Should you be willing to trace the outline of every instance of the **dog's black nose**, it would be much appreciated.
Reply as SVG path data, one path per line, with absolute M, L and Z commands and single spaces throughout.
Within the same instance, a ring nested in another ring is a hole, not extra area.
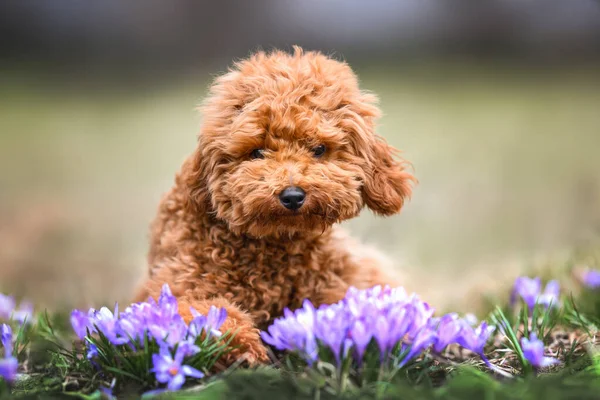
M 280 193 L 279 198 L 282 205 L 288 209 L 293 210 L 297 210 L 303 205 L 305 198 L 305 192 L 301 188 L 292 186 L 285 189 Z

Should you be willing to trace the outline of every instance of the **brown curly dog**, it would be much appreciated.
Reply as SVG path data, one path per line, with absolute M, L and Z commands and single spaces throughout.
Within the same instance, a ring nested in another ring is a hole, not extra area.
M 376 97 L 359 89 L 356 77 L 348 65 L 315 52 L 305 52 L 296 47 L 293 54 L 277 51 L 270 53 L 259 52 L 246 60 L 236 63 L 233 69 L 215 81 L 203 108 L 204 120 L 196 150 L 184 163 L 175 180 L 175 185 L 164 197 L 152 227 L 148 278 L 136 297 L 136 301 L 158 296 L 162 285 L 167 282 L 179 302 L 179 311 L 187 321 L 191 319 L 190 306 L 203 313 L 212 305 L 226 308 L 229 316 L 222 330 L 238 330 L 234 343 L 238 348 L 228 355 L 229 362 L 242 355 L 251 363 L 267 361 L 267 352 L 259 336 L 259 329 L 263 329 L 286 308 L 296 309 L 308 297 L 315 305 L 340 301 L 350 286 L 364 288 L 379 284 L 394 284 L 396 278 L 383 265 L 378 254 L 353 241 L 333 224 L 357 216 L 365 205 L 380 216 L 398 213 L 409 195 L 414 177 L 404 170 L 405 164 L 374 130 L 379 111 Z

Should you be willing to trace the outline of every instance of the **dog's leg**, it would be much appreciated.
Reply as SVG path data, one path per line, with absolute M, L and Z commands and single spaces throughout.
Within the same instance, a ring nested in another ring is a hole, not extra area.
M 227 365 L 231 365 L 242 357 L 251 365 L 267 362 L 269 360 L 266 347 L 262 342 L 260 336 L 260 331 L 255 325 L 251 316 L 227 299 L 220 297 L 199 300 L 194 296 L 185 296 L 178 299 L 178 309 L 180 314 L 188 324 L 193 318 L 190 309 L 192 307 L 201 314 L 206 315 L 212 306 L 223 308 L 227 311 L 227 318 L 219 330 L 224 333 L 229 332 L 235 335 L 230 344 L 233 349 L 227 353 L 221 361 Z
M 267 362 L 268 358 L 267 350 L 260 337 L 260 332 L 249 314 L 227 299 L 222 297 L 215 297 L 207 298 L 200 288 L 188 289 L 181 292 L 176 285 L 171 288 L 178 302 L 178 311 L 187 324 L 194 318 L 191 312 L 191 306 L 201 314 L 206 316 L 211 306 L 223 308 L 227 311 L 227 318 L 219 330 L 224 333 L 230 331 L 235 334 L 229 345 L 232 349 L 220 361 L 227 365 L 231 365 L 242 357 L 251 365 Z M 146 301 L 149 297 L 158 298 L 162 285 L 163 280 L 148 280 L 138 291 L 134 301 Z

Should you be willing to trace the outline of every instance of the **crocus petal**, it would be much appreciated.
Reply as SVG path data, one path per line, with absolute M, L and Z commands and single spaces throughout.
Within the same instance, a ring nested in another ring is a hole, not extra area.
M 207 318 L 204 316 L 199 314 L 190 322 L 188 330 L 188 334 L 194 338 L 198 337 L 201 334 L 203 330 L 206 330 L 207 322 Z
M 173 363 L 173 359 L 168 355 L 162 354 L 153 354 L 152 357 L 153 363 L 153 367 L 150 371 L 159 373 L 168 371 L 172 367 Z
M 449 344 L 457 342 L 463 326 L 461 322 L 456 314 L 447 314 L 441 318 L 437 330 L 438 334 L 433 348 L 436 353 L 441 353 Z M 464 323 L 468 323 L 465 319 Z
M 74 310 L 71 314 L 70 321 L 73 329 L 76 335 L 82 340 L 87 334 L 87 330 L 90 322 L 89 317 L 86 313 L 78 310 Z
M 12 353 L 13 341 L 13 334 L 12 329 L 9 325 L 5 324 L 1 324 L 3 325 L 0 328 L 0 340 L 5 350 L 5 357 L 9 357 Z
M 180 373 L 172 377 L 169 382 L 167 386 L 167 387 L 170 391 L 174 391 L 178 390 L 182 387 L 185 382 L 185 377 L 184 375 Z
M 585 272 L 583 276 L 583 284 L 589 288 L 592 289 L 596 289 L 600 288 L 600 270 L 593 269 Z
M 160 296 L 163 297 L 172 297 L 172 294 L 169 285 L 165 283 L 162 287 Z
M 211 306 L 206 319 L 206 323 L 213 329 L 218 329 L 222 326 L 227 316 L 227 311 L 223 308 L 219 308 Z
M 181 367 L 181 370 L 184 375 L 199 379 L 204 377 L 204 374 L 200 371 L 190 366 L 186 365 L 185 365 Z
M 188 341 L 183 341 L 179 343 L 178 351 L 180 350 L 185 357 L 191 356 L 200 352 L 200 348 L 193 343 Z
M 389 324 L 387 320 L 384 316 L 378 316 L 375 322 L 374 333 L 373 335 L 379 347 L 381 360 L 384 359 L 389 349 L 388 344 L 389 328 Z
M 540 367 L 542 368 L 546 367 L 560 363 L 561 362 L 557 359 L 552 357 L 543 357 L 541 364 L 540 362 Z
M 540 294 L 541 290 L 541 279 L 538 277 L 534 278 L 524 277 L 519 277 L 515 282 L 513 292 L 511 296 L 511 304 L 514 305 L 518 297 L 521 297 L 527 306 L 531 309 L 535 306 L 536 301 Z
M 161 383 L 167 383 L 171 379 L 171 375 L 167 372 L 159 371 L 161 372 L 156 372 L 155 377 L 156 375 L 156 380 Z
M 18 367 L 18 360 L 14 357 L 9 357 L 0 359 L 0 377 L 4 378 L 7 382 L 11 382 L 15 379 Z
M 16 303 L 13 297 L 5 295 L 0 293 L 0 319 L 3 319 L 8 320 L 11 316 L 16 306 Z
M 539 297 L 537 301 L 546 307 L 558 307 L 559 305 L 560 289 L 560 285 L 558 281 L 554 280 L 548 282 L 543 293 Z
M 92 344 L 90 344 L 88 351 L 86 356 L 88 360 L 90 360 L 98 356 L 98 350 L 96 345 Z
M 489 327 L 486 322 L 482 322 L 479 327 L 475 328 L 475 329 L 462 320 L 463 321 L 460 335 L 458 335 L 457 340 L 458 343 L 465 348 L 472 351 L 477 354 L 483 354 L 483 350 L 490 336 L 494 329 L 493 327 Z
M 28 323 L 33 322 L 33 305 L 29 302 L 24 301 L 19 305 L 18 309 L 15 309 L 12 315 L 12 319 L 22 324 L 28 322 Z
M 544 357 L 544 346 L 542 341 L 538 339 L 535 333 L 532 333 L 529 339 L 524 336 L 521 340 L 521 346 L 525 357 L 530 364 L 536 369 L 542 368 L 551 365 L 558 363 L 559 361 L 553 358 L 549 357 Z
M 372 335 L 363 322 L 359 320 L 355 322 L 350 332 L 351 337 L 355 344 L 355 350 L 357 358 L 359 362 L 362 360 L 364 353 L 372 338 Z
M 427 328 L 423 328 L 415 337 L 415 339 L 411 346 L 409 353 L 405 356 L 399 364 L 398 367 L 403 367 L 407 362 L 420 354 L 426 350 L 431 344 L 435 343 L 437 336 L 436 332 L 434 330 Z

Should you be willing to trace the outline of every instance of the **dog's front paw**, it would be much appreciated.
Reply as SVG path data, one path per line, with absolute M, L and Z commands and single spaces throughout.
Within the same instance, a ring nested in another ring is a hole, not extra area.
M 269 362 L 267 350 L 260 337 L 260 332 L 255 325 L 251 316 L 232 303 L 228 300 L 223 298 L 217 298 L 189 301 L 189 299 L 184 298 L 178 300 L 179 311 L 186 323 L 189 323 L 193 318 L 191 308 L 202 314 L 207 315 L 210 311 L 211 307 L 224 308 L 227 312 L 227 316 L 220 328 L 220 332 L 227 335 L 222 337 L 222 343 L 227 343 L 227 347 L 224 355 L 219 359 L 220 363 L 229 366 L 237 362 L 242 362 L 251 365 Z
M 261 340 L 259 333 L 259 330 L 252 326 L 238 326 L 237 329 L 232 332 L 233 337 L 229 345 L 230 348 L 222 360 L 227 366 L 237 362 L 247 363 L 252 366 L 269 362 L 268 350 Z

